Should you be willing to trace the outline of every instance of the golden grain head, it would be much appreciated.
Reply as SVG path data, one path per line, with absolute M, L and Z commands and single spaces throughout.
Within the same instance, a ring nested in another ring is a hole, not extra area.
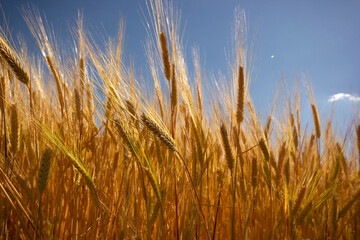
M 239 124 L 243 121 L 244 117 L 244 107 L 245 85 L 244 87 L 245 79 L 243 66 L 239 66 L 239 70 L 238 85 L 238 90 L 237 109 L 237 114 L 236 112 L 237 119 L 237 123 Z
M 171 87 L 171 104 L 172 108 L 175 108 L 177 106 L 178 102 L 178 88 L 177 86 L 176 71 L 174 63 L 172 66 L 172 70 Z
M 315 129 L 316 137 L 319 139 L 321 137 L 321 133 L 320 122 L 317 109 L 315 105 L 313 104 L 311 104 L 312 114 L 313 114 L 313 118 Z
M 14 52 L 2 37 L 0 37 L 0 54 L 2 58 L 6 61 L 12 71 L 20 82 L 25 83 L 23 84 L 28 85 L 30 81 L 29 75 L 28 74 L 22 65 L 17 57 Z
M 166 79 L 169 81 L 171 80 L 171 70 L 169 58 L 169 54 L 166 41 L 165 33 L 163 32 L 161 32 L 160 35 L 160 40 L 162 52 L 162 55 L 164 67 L 164 71 Z
M 169 134 L 153 120 L 144 113 L 143 113 L 141 117 L 141 119 L 144 125 L 156 136 L 171 150 L 173 151 L 177 151 L 175 144 L 175 142 Z
M 232 171 L 234 167 L 234 160 L 233 155 L 228 137 L 227 131 L 225 126 L 224 123 L 222 123 L 220 129 L 222 141 L 223 147 L 225 153 L 225 157 L 227 165 L 230 171 Z
M 264 139 L 262 138 L 259 142 L 259 146 L 264 156 L 264 159 L 267 161 L 271 160 L 270 159 L 270 153 L 267 145 Z

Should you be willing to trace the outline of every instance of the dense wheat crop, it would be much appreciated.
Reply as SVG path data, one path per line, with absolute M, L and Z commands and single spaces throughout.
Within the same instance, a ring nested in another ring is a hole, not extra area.
M 277 100 L 286 95 L 280 88 L 267 121 L 262 123 L 249 94 L 251 79 L 251 55 L 247 49 L 244 14 L 236 11 L 233 56 L 227 83 L 216 84 L 206 83 L 196 51 L 193 62 L 195 74 L 189 74 L 180 37 L 179 19 L 174 9 L 160 0 L 149 0 L 148 4 L 149 16 L 148 40 L 145 49 L 151 77 L 144 81 L 153 83 L 153 88 L 146 89 L 132 67 L 124 63 L 123 53 L 124 25 L 120 24 L 118 38 L 108 42 L 106 50 L 102 50 L 84 29 L 81 16 L 76 24 L 74 52 L 59 49 L 56 40 L 36 10 L 26 10 L 25 19 L 41 52 L 33 55 L 27 52 L 25 42 L 18 47 L 4 31 L 0 36 L 0 212 L 0 235 L 2 239 L 304 239 L 353 239 L 360 234 L 360 190 L 359 179 L 360 127 L 358 118 L 353 120 L 345 137 L 335 135 L 332 122 L 319 115 L 313 96 L 309 93 L 310 103 L 308 107 L 314 121 L 305 125 L 301 120 L 299 93 L 283 102 Z M 205 101 L 204 87 L 216 85 L 209 101 Z

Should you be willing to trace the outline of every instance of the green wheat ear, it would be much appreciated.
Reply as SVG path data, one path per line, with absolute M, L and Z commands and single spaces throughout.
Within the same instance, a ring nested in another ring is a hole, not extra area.
M 38 173 L 38 177 L 37 181 L 38 189 L 40 193 L 40 195 L 42 195 L 45 189 L 49 178 L 49 174 L 51 166 L 52 160 L 52 154 L 53 154 L 52 150 L 48 147 L 47 146 L 45 150 L 42 155 L 42 156 Z

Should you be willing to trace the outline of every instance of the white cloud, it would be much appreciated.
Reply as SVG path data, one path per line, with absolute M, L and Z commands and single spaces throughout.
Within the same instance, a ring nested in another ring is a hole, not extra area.
M 356 102 L 360 101 L 360 97 L 356 96 L 346 93 L 339 93 L 335 94 L 329 97 L 328 100 L 330 102 L 335 102 L 341 100 L 347 100 L 351 101 Z

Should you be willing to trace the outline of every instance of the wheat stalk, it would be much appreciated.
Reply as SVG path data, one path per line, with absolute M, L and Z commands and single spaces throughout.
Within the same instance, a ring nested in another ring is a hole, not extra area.
M 146 174 L 151 185 L 158 199 L 158 201 L 161 201 L 161 195 L 159 187 L 155 177 L 151 170 L 147 167 L 145 167 L 142 161 L 138 152 L 138 150 L 133 141 L 125 129 L 123 125 L 119 119 L 115 120 L 115 124 L 117 127 L 119 134 L 128 148 L 132 154 L 136 159 L 139 166 L 143 169 Z M 142 155 L 145 159 L 145 164 L 149 165 L 149 163 L 147 159 L 145 154 Z
M 18 150 L 19 144 L 19 130 L 20 132 L 19 126 L 18 111 L 16 105 L 17 104 L 15 104 L 11 106 L 11 114 L 10 119 L 11 129 L 10 136 L 11 150 L 14 156 Z
M 5 94 L 6 90 L 5 89 L 5 76 L 2 76 L 0 79 L 0 110 L 3 115 L 5 111 L 5 109 L 6 96 Z
M 345 204 L 340 210 L 338 214 L 338 221 L 345 216 L 348 211 L 349 211 L 352 206 L 360 197 L 360 188 L 358 191 L 354 193 L 350 199 L 351 200 L 348 200 Z
M 65 105 L 61 80 L 58 72 L 55 66 L 54 65 L 52 58 L 48 55 L 46 56 L 46 60 L 51 71 L 54 77 L 56 84 L 57 87 L 59 100 L 62 114 L 63 114 L 64 109 Z
M 258 173 L 256 172 L 258 171 L 257 168 L 258 168 L 257 165 L 257 160 L 254 156 L 252 159 L 251 170 L 251 183 L 254 190 L 255 190 L 258 181 L 257 178 Z

